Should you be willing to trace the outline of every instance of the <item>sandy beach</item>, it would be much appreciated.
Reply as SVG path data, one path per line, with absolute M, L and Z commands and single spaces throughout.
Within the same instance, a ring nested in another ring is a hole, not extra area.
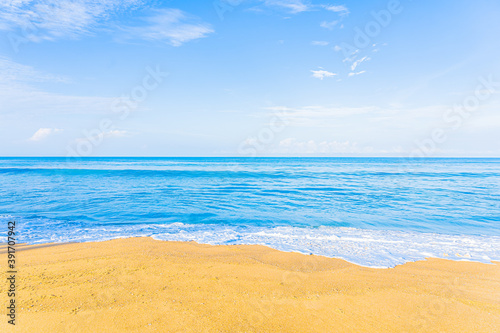
M 44 247 L 19 247 L 17 287 L 18 316 L 15 328 L 8 324 L 5 317 L 0 323 L 0 332 L 297 332 L 500 332 L 500 263 L 486 264 L 433 259 L 405 264 L 391 269 L 375 269 L 357 266 L 342 260 L 294 253 L 286 253 L 262 246 L 213 246 L 194 243 L 157 241 L 150 238 L 131 238 L 95 243 L 76 243 Z M 6 283 L 1 283 L 0 288 L 2 304 L 6 305 Z

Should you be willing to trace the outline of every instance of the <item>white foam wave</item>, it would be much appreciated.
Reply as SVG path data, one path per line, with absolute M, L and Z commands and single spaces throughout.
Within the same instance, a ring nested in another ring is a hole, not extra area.
M 500 236 L 445 235 L 441 234 L 333 227 L 303 228 L 285 226 L 279 227 L 255 227 L 227 226 L 208 224 L 192 224 L 173 223 L 169 224 L 142 225 L 138 224 L 130 225 L 69 229 L 41 237 L 39 232 L 27 228 L 24 233 L 25 241 L 31 243 L 83 241 L 100 241 L 118 238 L 149 236 L 159 240 L 174 241 L 195 241 L 201 243 L 215 245 L 246 244 L 256 244 L 265 245 L 283 251 L 311 254 L 340 258 L 356 264 L 371 267 L 386 268 L 412 261 L 422 260 L 428 257 L 483 262 L 500 261 Z

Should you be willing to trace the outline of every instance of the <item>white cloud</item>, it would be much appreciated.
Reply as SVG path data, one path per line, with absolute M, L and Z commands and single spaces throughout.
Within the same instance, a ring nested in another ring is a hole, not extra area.
M 200 22 L 195 18 L 189 17 L 187 13 L 177 9 L 164 9 L 155 11 L 151 16 L 145 18 L 146 25 L 142 26 L 128 27 L 123 29 L 130 35 L 126 38 L 136 37 L 151 41 L 161 41 L 175 46 L 179 46 L 189 41 L 206 37 L 214 31 L 209 24 Z
M 422 142 L 430 137 L 435 129 L 443 129 L 450 140 L 438 145 L 435 154 L 440 155 L 466 155 L 474 151 L 499 150 L 498 144 L 487 141 L 498 132 L 498 103 L 492 101 L 491 105 L 478 108 L 457 130 L 455 121 L 449 123 L 443 119 L 443 115 L 453 109 L 448 105 L 436 105 L 431 107 L 415 108 L 408 108 L 403 106 L 365 107 L 346 107 L 308 106 L 292 108 L 288 107 L 274 107 L 266 117 L 276 110 L 283 111 L 280 115 L 280 121 L 287 124 L 287 136 L 279 138 L 265 153 L 271 155 L 331 154 L 362 155 L 372 156 L 374 155 L 407 156 L 418 147 L 417 141 Z M 474 147 L 478 141 L 470 141 L 471 137 L 484 137 L 484 147 Z M 457 147 L 464 149 L 462 153 L 455 153 L 449 150 Z M 459 112 L 454 112 L 453 116 L 458 116 Z
M 62 131 L 61 129 L 45 128 L 41 128 L 35 132 L 28 140 L 29 141 L 33 141 L 35 142 L 40 141 L 45 139 L 52 134 L 58 132 Z
M 341 119 L 352 119 L 352 117 L 362 116 L 367 119 L 373 117 L 379 117 L 385 113 L 379 107 L 337 107 L 315 106 L 313 105 L 296 108 L 292 108 L 281 106 L 266 108 L 274 113 L 280 112 L 280 116 L 284 122 L 288 123 L 292 126 L 301 127 L 314 127 L 316 128 L 329 127 L 333 125 L 339 124 Z M 260 116 L 264 116 L 261 113 Z
M 38 71 L 32 67 L 14 62 L 4 57 L 0 57 L 0 93 L 0 112 L 5 113 L 23 113 L 27 111 L 31 114 L 43 112 L 50 113 L 90 113 L 97 112 L 101 113 L 110 111 L 110 107 L 114 99 L 106 97 L 63 95 L 44 91 L 36 86 L 42 83 L 66 83 L 71 81 L 68 78 L 61 76 Z
M 87 136 L 79 138 L 76 139 L 75 142 L 99 142 L 103 140 L 105 138 L 120 138 L 129 136 L 131 133 L 127 131 L 123 130 L 118 130 L 114 129 L 116 130 L 103 131 L 99 132 L 96 134 L 92 136 Z
M 123 130 L 111 130 L 109 131 L 104 133 L 104 136 L 107 137 L 124 137 L 129 135 L 131 134 L 127 131 Z
M 27 114 L 31 115 L 40 114 L 103 114 L 111 112 L 111 107 L 116 98 L 93 96 L 86 96 L 66 95 L 48 92 L 26 85 L 27 86 L 18 85 L 20 86 L 9 87 L 0 91 L 0 113 L 6 113 Z
M 351 53 L 350 56 L 351 57 L 347 57 L 342 60 L 344 62 L 352 62 L 356 59 L 357 55 L 360 51 L 361 50 L 357 49 Z M 338 49 L 340 50 L 343 48 Z
M 362 70 L 364 71 L 354 72 L 350 72 L 348 75 L 349 77 L 362 74 L 366 72 L 367 71 Z
M 328 77 L 332 77 L 338 74 L 330 72 L 329 72 L 325 70 L 312 70 L 310 71 L 314 74 L 312 76 L 319 79 L 323 80 L 323 78 Z
M 317 142 L 316 140 L 300 141 L 294 138 L 287 138 L 279 141 L 277 152 L 281 154 L 334 154 L 345 153 L 354 154 L 367 153 L 373 150 L 371 147 L 358 147 L 357 142 L 343 141 L 329 141 L 325 140 Z
M 338 25 L 349 12 L 347 8 L 345 6 L 341 5 L 336 6 L 328 5 L 321 6 L 327 10 L 332 11 L 337 13 L 341 16 L 338 20 L 328 21 L 324 21 L 320 23 L 320 26 L 327 29 L 332 30 Z M 340 29 L 345 28 L 343 24 L 342 23 L 339 27 Z
M 143 1 L 141 0 L 104 0 L 100 1 L 86 0 L 60 1 L 58 0 L 21 0 L 17 1 L 4 1 L 0 3 L 0 30 L 17 31 L 18 37 L 24 38 L 31 41 L 53 40 L 59 38 L 75 38 L 89 33 L 116 13 L 121 10 L 137 8 Z
M 14 62 L 9 59 L 5 57 L 0 56 L 0 86 L 2 83 L 10 85 L 16 82 L 57 82 L 62 83 L 69 82 L 69 79 L 65 77 L 41 72 L 34 69 L 34 68 Z
M 329 22 L 325 21 L 321 22 L 320 26 L 327 29 L 331 30 L 340 22 L 337 20 L 333 21 L 331 21 Z
M 369 57 L 365 56 L 364 57 L 353 62 L 351 66 L 351 71 L 354 71 L 356 69 L 358 65 L 365 61 L 367 61 L 372 60 Z
M 331 11 L 338 13 L 340 14 L 338 15 L 345 15 L 349 14 L 349 12 L 348 8 L 344 5 L 327 5 L 323 6 L 326 10 Z
M 264 0 L 264 4 L 268 6 L 272 6 L 281 7 L 286 9 L 290 12 L 295 14 L 296 13 L 307 11 L 311 9 L 311 5 L 305 3 L 301 0 Z
M 329 45 L 329 42 L 325 41 L 312 41 L 311 44 L 317 46 L 325 46 Z
M 62 1 L 56 0 L 20 0 L 18 1 L 6 1 L 0 2 L 0 30 L 12 31 L 16 35 L 9 37 L 14 41 L 13 46 L 19 42 L 28 41 L 39 42 L 45 40 L 53 40 L 63 38 L 78 38 L 79 36 L 92 34 L 96 30 L 101 28 L 118 13 L 127 10 L 131 11 L 138 8 L 144 4 L 145 0 L 105 0 L 101 1 L 87 0 Z M 152 12 L 153 14 L 144 18 L 141 26 L 134 26 L 121 28 L 131 35 L 126 38 L 141 38 L 152 41 L 164 41 L 175 46 L 178 46 L 188 41 L 204 37 L 213 32 L 211 26 L 187 15 L 184 11 L 176 9 L 163 9 Z
M 323 119 L 335 117 L 334 118 L 356 115 L 372 113 L 379 111 L 379 108 L 375 107 L 359 107 L 355 108 L 351 107 L 336 107 L 314 106 L 307 106 L 300 108 L 288 109 L 287 111 L 291 117 L 298 119 L 299 118 L 305 119 L 306 118 L 313 119 L 311 118 Z

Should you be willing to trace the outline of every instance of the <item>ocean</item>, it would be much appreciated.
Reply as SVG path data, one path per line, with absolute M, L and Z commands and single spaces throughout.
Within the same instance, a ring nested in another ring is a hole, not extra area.
M 3 237 L 7 232 L 7 221 L 16 220 L 18 242 L 30 243 L 100 241 L 125 237 L 150 236 L 159 240 L 192 241 L 209 244 L 262 244 L 281 250 L 341 258 L 357 264 L 372 267 L 389 267 L 430 257 L 487 262 L 500 259 L 500 159 L 434 158 L 420 159 L 388 158 L 73 158 L 14 158 L 0 158 L 0 225 L 4 225 Z

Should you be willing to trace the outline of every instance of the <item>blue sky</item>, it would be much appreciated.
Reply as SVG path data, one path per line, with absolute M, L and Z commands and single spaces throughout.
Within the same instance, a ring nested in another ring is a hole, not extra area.
M 355 1 L 333 2 L 289 0 L 143 1 L 138 0 L 72 1 L 2 0 L 0 7 L 0 155 L 7 156 L 418 156 L 500 156 L 500 46 L 498 42 L 500 6 L 499 1 Z

